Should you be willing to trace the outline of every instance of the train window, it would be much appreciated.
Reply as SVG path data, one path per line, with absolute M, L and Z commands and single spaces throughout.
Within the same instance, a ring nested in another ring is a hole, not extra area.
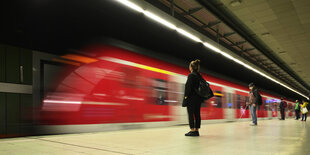
M 286 110 L 286 111 L 290 111 L 292 109 L 292 105 L 288 103 L 287 104 L 288 109 L 287 107 Z
M 237 93 L 236 98 L 236 108 L 238 109 L 242 109 L 246 108 L 246 96 L 238 95 Z
M 183 96 L 179 94 L 182 93 L 178 91 L 180 87 L 180 83 L 179 83 L 172 81 L 168 81 L 167 84 L 168 87 L 167 88 L 168 92 L 167 90 L 167 99 L 169 99 L 165 101 L 168 102 L 169 105 L 179 105 L 180 103 L 180 99 L 179 101 L 180 96 L 184 97 Z
M 156 104 L 161 105 L 165 105 L 167 104 L 166 99 L 167 101 L 167 96 L 166 91 L 167 93 L 167 86 L 166 88 L 167 82 L 166 80 L 158 79 L 154 79 L 153 87 L 155 91 L 155 100 Z
M 237 95 L 237 109 L 240 109 L 241 107 L 241 96 L 239 95 Z
M 247 95 L 245 98 L 245 105 L 247 101 L 248 103 L 249 101 L 249 97 Z M 246 109 L 249 109 L 249 106 L 246 106 Z
M 216 96 L 215 94 L 214 98 L 215 96 L 215 103 L 217 108 L 222 108 L 222 97 L 220 96 Z M 216 93 L 221 94 L 223 94 L 219 91 L 215 91 Z
M 268 106 L 269 106 L 267 102 L 267 100 L 263 100 L 263 102 L 264 110 L 267 111 L 268 110 Z
M 272 111 L 273 107 L 273 103 L 271 101 L 270 103 L 269 101 L 268 106 L 269 111 Z
M 227 104 L 227 107 L 230 108 L 232 108 L 232 94 L 230 93 L 226 93 L 227 95 L 226 94 L 227 99 L 226 97 Z

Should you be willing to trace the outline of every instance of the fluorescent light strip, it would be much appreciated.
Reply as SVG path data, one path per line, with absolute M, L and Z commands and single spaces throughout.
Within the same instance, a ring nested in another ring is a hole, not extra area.
M 127 0 L 117 0 L 117 1 L 126 6 L 132 9 L 142 13 L 153 20 L 171 29 L 175 30 L 185 36 L 197 42 L 202 42 L 199 38 L 190 33 L 186 31 L 181 28 L 176 27 L 175 25 L 162 18 L 158 16 L 153 13 L 146 10 L 144 10 L 139 6 Z
M 130 8 L 136 11 L 140 12 L 144 12 L 144 10 L 142 8 L 135 4 L 127 0 L 117 0 L 117 1 Z
M 280 82 L 265 74 L 243 62 L 235 58 L 228 54 L 213 46 L 208 43 L 204 42 L 203 44 L 207 47 L 211 49 L 216 52 L 221 54 L 229 59 L 230 59 L 243 66 L 259 74 L 276 83 L 279 84 L 284 87 L 304 97 L 309 99 L 308 97 L 299 92 Z
M 173 24 L 163 19 L 155 14 L 148 11 L 144 10 L 139 6 L 128 0 L 117 0 L 117 1 L 126 6 L 132 9 L 142 13 L 148 17 L 169 28 L 175 30 L 185 36 L 197 42 L 201 42 L 205 46 L 208 48 L 209 48 L 215 52 L 219 53 L 224 56 L 231 60 L 235 61 L 236 63 L 240 64 L 245 67 L 257 73 L 278 84 L 308 99 L 310 99 L 305 95 L 304 95 L 301 93 L 280 82 L 265 74 L 245 63 L 222 51 L 216 47 L 206 42 L 204 42 L 200 39 L 192 34 L 182 29 L 177 27 Z
M 197 42 L 202 42 L 199 38 L 184 30 L 180 28 L 177 28 L 176 31 L 189 38 Z
M 178 28 L 177 27 L 171 23 L 167 21 L 152 13 L 148 11 L 144 11 L 143 13 L 150 18 L 160 23 L 169 28 L 174 30 Z

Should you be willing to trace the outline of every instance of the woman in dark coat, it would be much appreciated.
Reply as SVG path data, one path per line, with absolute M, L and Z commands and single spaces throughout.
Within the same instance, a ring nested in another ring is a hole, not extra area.
M 195 92 L 195 88 L 197 90 L 199 86 L 200 77 L 201 78 L 202 78 L 199 72 L 200 66 L 200 60 L 196 60 L 191 62 L 189 66 L 189 69 L 191 73 L 189 74 L 185 85 L 185 89 L 183 105 L 187 107 L 190 131 L 184 135 L 187 136 L 199 136 L 199 130 L 201 123 L 201 119 L 200 112 L 201 104 L 204 100 Z

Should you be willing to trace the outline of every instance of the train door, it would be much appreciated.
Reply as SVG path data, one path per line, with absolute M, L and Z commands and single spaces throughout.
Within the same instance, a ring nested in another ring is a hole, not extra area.
M 258 106 L 257 111 L 258 116 L 257 114 L 257 116 L 263 118 L 269 117 L 268 116 L 268 107 L 265 101 L 266 101 L 266 97 L 263 97 L 262 95 L 262 102 L 263 102 L 261 106 Z
M 269 97 L 262 98 L 265 100 L 263 100 L 264 104 L 264 108 L 267 110 L 267 114 L 269 119 L 273 119 L 271 118 L 274 117 L 274 101 L 273 99 Z
M 233 100 L 234 100 L 233 97 L 235 93 L 235 92 L 232 88 L 226 87 L 224 87 L 224 93 L 225 91 L 224 95 L 225 93 L 224 97 L 225 95 L 224 99 L 225 98 L 224 106 L 223 106 L 225 110 L 225 119 L 227 119 L 229 121 L 233 121 L 235 118 L 235 111 L 233 107 L 235 106 Z
M 271 108 L 272 104 L 269 102 L 270 98 L 268 96 L 265 101 L 264 99 L 265 106 L 267 107 L 268 114 L 268 118 L 271 119 L 272 117 L 272 112 Z
M 265 104 L 266 109 L 268 109 L 268 118 L 271 119 L 278 116 L 278 103 L 276 103 L 280 100 L 270 97 L 266 97 L 264 102 Z
M 272 117 L 275 118 L 273 117 L 278 117 L 278 102 L 277 104 L 278 101 L 273 100 L 271 103 L 271 107 L 270 105 L 272 112 Z
M 287 116 L 288 118 L 293 117 L 293 109 L 292 111 L 293 107 L 293 103 L 291 102 L 287 102 L 287 109 L 286 107 L 287 111 L 286 109 L 287 113 Z
M 181 75 L 174 75 L 170 76 L 170 81 L 176 84 L 174 85 L 176 86 L 171 86 L 169 90 L 173 92 L 174 92 L 175 97 L 172 98 L 171 99 L 169 96 L 169 100 L 174 100 L 173 98 L 175 98 L 175 99 L 177 102 L 170 104 L 173 106 L 170 106 L 172 119 L 174 121 L 176 121 L 176 124 L 187 124 L 188 122 L 187 110 L 184 106 L 183 108 L 182 105 L 184 95 L 185 83 L 187 79 L 187 76 Z
M 264 113 L 264 117 L 267 118 L 270 116 L 269 113 L 269 105 L 266 103 L 267 97 L 263 97 L 262 99 L 263 103 Z
M 202 102 L 201 112 L 201 116 L 202 120 L 207 120 L 222 119 L 224 118 L 223 105 L 223 91 L 222 87 L 211 85 L 210 86 L 214 93 L 214 97 L 211 98 L 203 103 Z
M 147 88 L 147 93 L 145 94 L 145 98 L 146 98 L 143 102 L 141 106 L 138 107 L 141 112 L 141 113 L 140 117 L 138 121 L 147 122 L 151 122 L 170 121 L 171 119 L 171 112 L 169 107 L 170 101 L 168 100 L 169 90 L 168 91 L 170 81 L 169 80 L 169 75 L 147 70 L 143 70 L 143 77 L 147 79 L 149 81 L 146 90 Z
M 296 117 L 295 109 L 296 103 L 294 101 L 292 104 L 292 117 Z
M 243 92 L 237 91 L 236 91 L 234 95 L 234 103 L 235 107 L 234 105 L 235 113 L 235 118 L 239 119 L 239 118 L 243 119 L 244 118 L 248 118 L 250 117 L 250 113 L 249 106 L 246 105 L 246 103 L 248 100 L 248 94 Z

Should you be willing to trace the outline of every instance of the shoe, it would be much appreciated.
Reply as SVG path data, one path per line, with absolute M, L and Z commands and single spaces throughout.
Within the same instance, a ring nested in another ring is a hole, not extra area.
M 191 132 L 190 130 L 189 132 L 184 135 L 187 136 L 192 136 L 193 134 L 192 130 Z
M 251 124 L 249 125 L 251 126 L 256 126 L 258 125 L 253 123 Z
M 200 136 L 199 131 L 195 131 L 196 135 L 196 136 Z
M 199 136 L 199 132 L 197 131 L 191 131 L 187 133 L 186 132 L 185 136 Z

